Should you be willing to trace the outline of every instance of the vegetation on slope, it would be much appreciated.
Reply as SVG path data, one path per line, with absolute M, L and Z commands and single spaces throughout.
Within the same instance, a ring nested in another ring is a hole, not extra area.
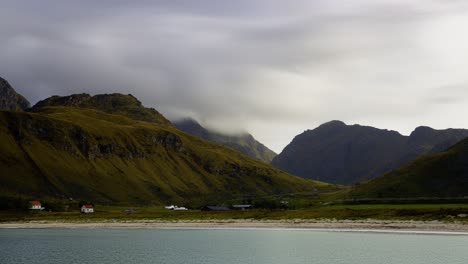
M 258 161 L 247 157 L 229 148 L 210 143 L 182 132 L 164 122 L 145 122 L 122 115 L 116 115 L 121 111 L 98 111 L 95 106 L 86 109 L 80 102 L 79 107 L 45 106 L 54 104 L 42 104 L 34 107 L 35 113 L 13 112 L 0 112 L 0 191 L 5 195 L 14 196 L 18 194 L 27 197 L 51 197 L 59 199 L 90 200 L 101 203 L 124 204 L 158 204 L 170 202 L 200 204 L 219 203 L 225 200 L 292 193 L 309 193 L 332 188 L 330 185 L 303 179 L 287 174 Z
M 411 162 L 400 168 L 368 182 L 354 187 L 347 195 L 347 197 L 354 198 L 404 198 L 443 197 L 463 197 L 468 196 L 468 139 L 465 139 L 447 150 L 423 156 Z

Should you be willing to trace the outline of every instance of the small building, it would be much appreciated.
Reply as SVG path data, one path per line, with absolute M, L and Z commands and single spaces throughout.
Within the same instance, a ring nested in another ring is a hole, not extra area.
M 229 211 L 231 210 L 227 207 L 223 206 L 205 206 L 200 210 L 205 211 Z
M 40 202 L 41 201 L 34 200 L 36 201 L 30 201 L 30 205 L 29 209 L 34 210 L 43 210 L 46 208 L 42 207 L 42 206 Z
M 175 205 L 171 205 L 169 206 L 165 206 L 165 209 L 177 211 L 182 211 L 189 210 L 185 207 L 180 207 Z
M 81 208 L 81 213 L 94 213 L 94 209 L 93 205 L 89 204 L 84 204 Z
M 233 205 L 232 208 L 236 210 L 244 210 L 251 209 L 253 206 L 249 204 L 244 204 L 240 205 Z

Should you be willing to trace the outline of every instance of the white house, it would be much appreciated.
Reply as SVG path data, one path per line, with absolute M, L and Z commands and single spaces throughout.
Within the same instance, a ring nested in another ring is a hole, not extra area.
M 87 204 L 86 204 L 82 206 L 81 209 L 81 213 L 94 213 L 94 209 L 93 205 Z
M 179 207 L 175 205 L 171 205 L 169 206 L 165 206 L 165 209 L 177 211 L 183 211 L 188 210 L 187 208 L 183 207 Z
M 46 208 L 42 207 L 42 206 L 39 200 L 38 202 L 37 200 L 35 201 L 30 201 L 30 205 L 31 205 L 29 209 L 34 210 L 43 210 Z

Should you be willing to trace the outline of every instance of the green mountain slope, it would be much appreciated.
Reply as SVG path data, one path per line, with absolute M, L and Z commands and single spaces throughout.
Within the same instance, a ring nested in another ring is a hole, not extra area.
M 227 135 L 209 130 L 203 127 L 196 121 L 192 119 L 184 119 L 173 123 L 177 128 L 185 132 L 199 137 L 206 140 L 226 146 L 235 149 L 248 156 L 265 162 L 269 164 L 276 155 L 276 153 L 269 149 L 265 146 L 256 140 L 253 136 L 249 134 L 233 135 Z
M 330 185 L 303 179 L 289 175 L 261 162 L 247 157 L 229 148 L 208 142 L 184 133 L 165 122 L 149 122 L 141 121 L 123 115 L 111 114 L 119 111 L 105 109 L 108 113 L 98 110 L 101 106 L 92 105 L 88 108 L 81 103 L 77 107 L 63 106 L 51 106 L 59 103 L 41 103 L 34 107 L 34 113 L 16 112 L 0 112 L 0 192 L 5 195 L 21 195 L 29 197 L 46 197 L 84 199 L 105 203 L 134 204 L 158 204 L 166 202 L 202 203 L 204 201 L 220 202 L 235 198 L 301 192 L 311 192 L 315 189 L 326 189 Z M 131 102 L 134 97 L 119 95 L 106 95 L 102 100 L 111 100 L 107 96 L 122 98 Z
M 356 198 L 408 198 L 431 197 L 461 197 L 468 196 L 468 139 L 466 139 L 445 151 L 429 154 L 421 157 L 409 163 L 402 167 L 361 185 L 355 186 L 348 196 Z
M 462 129 L 455 129 L 437 130 L 427 127 L 418 127 L 408 136 L 404 136 L 395 131 L 379 129 L 367 126 L 349 125 L 339 121 L 334 121 L 323 124 L 315 129 L 306 131 L 298 136 L 273 160 L 272 165 L 283 170 L 295 175 L 321 181 L 349 185 L 370 180 L 396 168 L 422 155 L 446 149 L 468 136 L 468 130 Z

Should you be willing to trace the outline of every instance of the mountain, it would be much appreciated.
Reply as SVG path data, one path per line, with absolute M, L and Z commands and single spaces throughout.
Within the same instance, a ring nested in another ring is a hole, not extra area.
M 211 142 L 217 143 L 234 149 L 239 151 L 244 154 L 248 156 L 265 162 L 269 164 L 276 155 L 276 153 L 269 149 L 265 146 L 256 140 L 253 136 L 249 134 L 231 135 L 227 135 L 209 130 L 203 127 L 196 121 L 192 119 L 184 119 L 173 123 L 177 128 L 185 132 L 196 136 Z
M 433 197 L 468 197 L 468 139 L 465 139 L 447 150 L 425 155 L 411 162 L 380 177 L 374 179 L 366 183 L 355 186 L 347 196 L 357 198 L 410 198 Z
M 29 101 L 27 100 L 21 95 L 17 93 L 16 92 L 6 80 L 0 77 L 0 110 L 15 111 L 29 109 L 30 105 Z
M 34 106 L 32 112 L 22 112 L 0 111 L 0 193 L 4 196 L 40 198 L 45 197 L 63 199 L 67 198 L 91 200 L 95 202 L 113 204 L 160 204 L 168 202 L 197 205 L 249 197 L 301 192 L 310 192 L 327 188 L 329 185 L 292 176 L 257 160 L 249 158 L 229 148 L 208 142 L 178 130 L 156 111 L 152 109 L 144 108 L 138 100 L 130 95 L 113 94 L 92 96 L 86 95 L 75 95 L 64 97 L 52 97 L 41 102 Z
M 422 155 L 446 149 L 468 136 L 468 130 L 458 129 L 437 130 L 427 127 L 418 127 L 408 136 L 404 136 L 395 131 L 383 130 L 367 126 L 353 125 L 347 125 L 340 121 L 330 121 L 313 130 L 308 130 L 298 136 L 273 160 L 272 165 L 292 174 L 307 178 L 328 182 L 348 185 L 369 180 L 394 169 Z
M 117 94 L 105 94 L 92 96 L 88 94 L 75 94 L 68 96 L 53 96 L 37 103 L 32 109 L 33 112 L 48 106 L 61 106 L 85 108 L 99 110 L 111 114 L 123 115 L 136 120 L 151 122 L 169 126 L 171 123 L 164 116 L 154 109 L 144 107 L 141 102 L 130 94 L 129 95 Z

